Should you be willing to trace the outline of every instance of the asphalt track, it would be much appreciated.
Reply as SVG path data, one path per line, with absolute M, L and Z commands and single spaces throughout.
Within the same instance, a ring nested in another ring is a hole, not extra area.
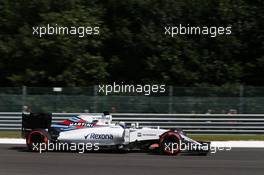
M 230 151 L 224 151 L 206 156 L 168 156 L 156 155 L 145 153 L 127 153 L 123 154 L 113 153 L 87 153 L 81 154 L 69 152 L 55 152 L 37 153 L 27 152 L 24 145 L 16 145 L 0 144 L 0 175 L 47 175 L 51 174 L 62 175 L 77 175 L 81 174 L 88 175 L 104 175 L 108 174 L 121 175 L 137 175 L 144 174 L 159 175 L 168 174 L 173 175 L 177 174 L 184 175 L 189 175 L 193 174 L 198 175 L 221 175 L 232 174 L 247 175 L 264 174 L 264 148 L 234 148 Z

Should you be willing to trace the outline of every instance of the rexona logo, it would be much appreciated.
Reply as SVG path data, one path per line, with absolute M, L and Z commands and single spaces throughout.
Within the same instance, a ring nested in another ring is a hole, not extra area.
M 113 135 L 111 134 L 100 134 L 90 133 L 86 135 L 85 138 L 86 139 L 101 140 L 99 139 L 104 140 L 106 139 L 107 140 L 112 140 L 113 139 Z

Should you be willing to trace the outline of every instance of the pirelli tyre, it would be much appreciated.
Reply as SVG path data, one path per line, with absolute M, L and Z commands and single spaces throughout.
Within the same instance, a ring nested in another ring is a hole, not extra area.
M 180 145 L 181 137 L 177 132 L 173 131 L 168 131 L 160 136 L 159 142 L 159 146 L 161 154 L 168 155 L 176 155 L 180 153 Z
M 46 151 L 48 147 L 48 142 L 51 141 L 51 137 L 49 133 L 45 130 L 41 129 L 35 129 L 37 130 L 33 130 L 27 135 L 26 139 L 26 143 L 29 150 L 35 152 L 39 152 L 40 150 L 42 151 Z

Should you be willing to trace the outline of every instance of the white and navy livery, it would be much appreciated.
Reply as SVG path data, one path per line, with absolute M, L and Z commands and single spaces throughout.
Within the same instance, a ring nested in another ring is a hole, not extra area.
M 63 143 L 90 143 L 99 145 L 99 147 L 103 149 L 124 150 L 128 151 L 131 150 L 153 151 L 169 155 L 175 155 L 181 152 L 199 153 L 205 155 L 210 151 L 210 144 L 207 142 L 197 142 L 188 137 L 180 130 L 170 130 L 155 128 L 141 128 L 136 125 L 126 126 L 124 122 L 112 123 L 112 116 L 106 112 L 101 115 L 95 115 L 89 114 L 76 116 L 58 123 L 51 125 L 52 115 L 44 113 L 39 113 L 23 114 L 22 119 L 22 133 L 27 141 L 28 148 L 32 150 L 32 145 L 35 143 L 58 142 Z M 188 150 L 181 150 L 183 144 L 184 148 L 188 148 Z

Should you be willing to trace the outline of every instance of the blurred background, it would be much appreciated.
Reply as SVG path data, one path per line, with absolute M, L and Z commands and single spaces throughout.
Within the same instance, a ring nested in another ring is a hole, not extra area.
M 203 0 L 162 0 L 121 0 L 33 0 L 29 1 L 7 0 L 0 0 L 0 111 L 10 112 L 27 111 L 74 112 L 101 112 L 105 110 L 114 112 L 153 113 L 263 113 L 264 79 L 264 1 L 260 0 L 251 1 L 247 0 L 234 1 L 230 0 L 213 1 Z M 97 93 L 97 84 L 109 84 L 113 82 L 124 82 L 124 84 L 165 84 L 167 88 L 166 93 L 153 96 L 147 96 L 132 94 L 117 94 L 106 96 Z M 76 36 L 48 35 L 41 38 L 32 35 L 32 27 L 48 24 L 66 26 L 100 26 L 100 35 L 81 38 Z M 194 26 L 232 26 L 232 34 L 227 36 L 223 35 L 214 38 L 200 35 L 169 37 L 164 35 L 164 26 L 176 26 L 180 24 Z M 57 89 L 52 87 L 63 87 Z
M 98 92 L 98 86 L 80 87 L 69 87 L 65 88 L 59 87 L 24 87 L 12 87 L 0 88 L 0 112 L 38 112 L 77 113 L 100 113 L 103 111 L 109 111 L 113 113 L 165 113 L 209 114 L 253 114 L 264 113 L 264 87 L 246 87 L 242 86 L 232 87 L 206 87 L 185 87 L 167 86 L 166 93 L 156 94 L 148 96 L 138 94 L 126 93 L 115 93 L 106 96 Z

